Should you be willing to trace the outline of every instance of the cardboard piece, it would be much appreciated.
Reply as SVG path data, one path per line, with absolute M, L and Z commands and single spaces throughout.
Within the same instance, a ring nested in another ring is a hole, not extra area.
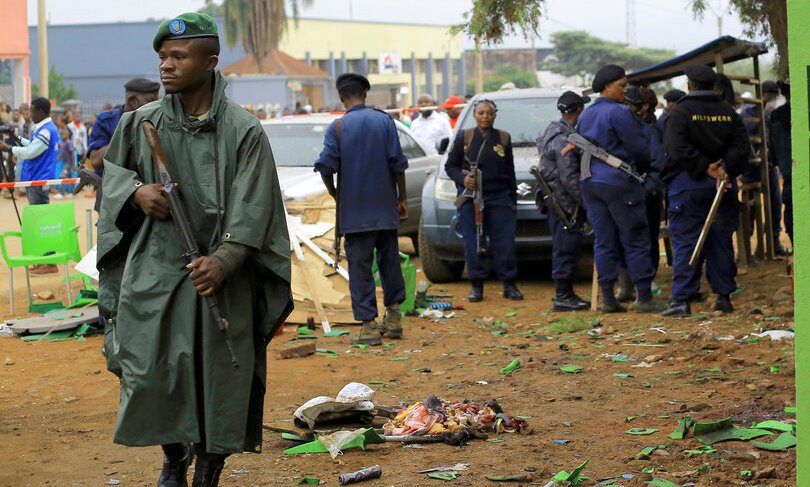
M 46 333 L 50 331 L 55 332 L 76 329 L 82 324 L 93 323 L 97 323 L 99 318 L 99 311 L 97 306 L 90 306 L 86 308 L 70 310 L 57 310 L 51 311 L 40 317 L 7 320 L 6 323 L 13 332 L 18 335 L 33 335 Z

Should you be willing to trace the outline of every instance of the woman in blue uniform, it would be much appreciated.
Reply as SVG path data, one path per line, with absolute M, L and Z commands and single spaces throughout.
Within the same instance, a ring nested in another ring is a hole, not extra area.
M 516 221 L 516 178 L 510 133 L 493 128 L 498 106 L 492 101 L 483 99 L 476 102 L 473 107 L 473 114 L 477 127 L 461 131 L 457 134 L 445 166 L 446 173 L 456 184 L 460 196 L 465 190 L 474 191 L 477 185 L 476 174 L 470 171 L 471 163 L 477 164 L 482 178 L 484 208 L 483 215 L 485 239 L 489 239 L 487 252 L 492 255 L 497 276 L 503 283 L 503 297 L 513 300 L 522 300 L 523 296 L 515 284 L 517 273 L 515 243 Z M 483 300 L 483 282 L 488 276 L 485 254 L 478 244 L 473 199 L 468 199 L 457 210 L 463 237 L 468 277 L 473 285 L 468 301 L 475 302 Z

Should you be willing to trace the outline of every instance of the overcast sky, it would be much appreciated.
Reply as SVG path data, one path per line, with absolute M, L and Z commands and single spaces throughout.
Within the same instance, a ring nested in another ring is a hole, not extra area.
M 315 0 L 313 7 L 302 10 L 302 17 L 448 24 L 461 22 L 463 12 L 471 6 L 472 0 Z M 718 36 L 717 19 L 710 12 L 702 22 L 693 19 L 687 0 L 635 0 L 637 41 L 639 46 L 669 48 L 683 53 Z M 100 23 L 124 21 L 141 21 L 150 18 L 166 18 L 185 11 L 195 10 L 204 5 L 204 0 L 73 0 L 46 0 L 49 21 L 53 24 Z M 608 40 L 625 41 L 626 0 L 548 0 L 547 16 L 541 23 L 539 38 L 534 39 L 534 46 L 549 46 L 549 34 L 561 30 L 581 29 Z M 722 33 L 741 37 L 741 25 L 733 15 L 724 15 Z M 532 40 L 516 36 L 505 41 L 505 47 L 532 46 Z M 35 24 L 37 16 L 37 1 L 28 0 L 29 24 Z M 728 4 L 728 0 L 711 0 L 711 5 Z

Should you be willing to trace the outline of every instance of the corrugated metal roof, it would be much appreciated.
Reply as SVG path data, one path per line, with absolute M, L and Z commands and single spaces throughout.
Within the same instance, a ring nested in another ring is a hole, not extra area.
M 305 77 L 310 78 L 327 78 L 330 76 L 324 71 L 292 57 L 278 49 L 274 49 L 265 57 L 263 64 L 263 71 L 260 71 L 258 63 L 252 54 L 247 55 L 220 70 L 225 75 L 282 75 L 297 78 Z

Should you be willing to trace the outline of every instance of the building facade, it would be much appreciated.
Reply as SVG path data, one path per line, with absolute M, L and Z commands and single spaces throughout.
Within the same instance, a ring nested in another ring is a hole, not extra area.
M 323 105 L 330 108 L 339 102 L 334 87 L 334 79 L 344 72 L 358 72 L 368 76 L 373 86 L 368 103 L 380 106 L 394 105 L 409 106 L 420 93 L 432 93 L 438 100 L 453 94 L 465 94 L 466 75 L 460 37 L 448 35 L 448 26 L 313 19 L 292 20 L 279 47 L 281 51 L 327 73 L 329 77 L 323 96 Z M 134 76 L 158 80 L 158 62 L 150 44 L 160 20 L 141 22 L 125 22 L 106 24 L 54 25 L 48 26 L 49 62 L 67 83 L 75 86 L 82 104 L 82 111 L 87 114 L 97 112 L 104 103 L 120 104 L 123 100 L 123 84 Z M 295 91 L 296 83 L 288 84 L 287 90 L 280 90 L 275 82 L 268 86 L 268 95 L 263 104 L 293 108 L 295 102 L 308 99 L 304 93 Z M 32 83 L 38 83 L 37 28 L 33 25 L 29 30 Z M 245 53 L 241 46 L 228 47 L 223 43 L 219 66 L 225 67 L 243 58 Z M 256 78 L 249 82 L 254 85 L 250 92 L 262 91 L 260 78 Z M 255 104 L 255 100 L 240 100 L 236 97 L 234 102 Z

